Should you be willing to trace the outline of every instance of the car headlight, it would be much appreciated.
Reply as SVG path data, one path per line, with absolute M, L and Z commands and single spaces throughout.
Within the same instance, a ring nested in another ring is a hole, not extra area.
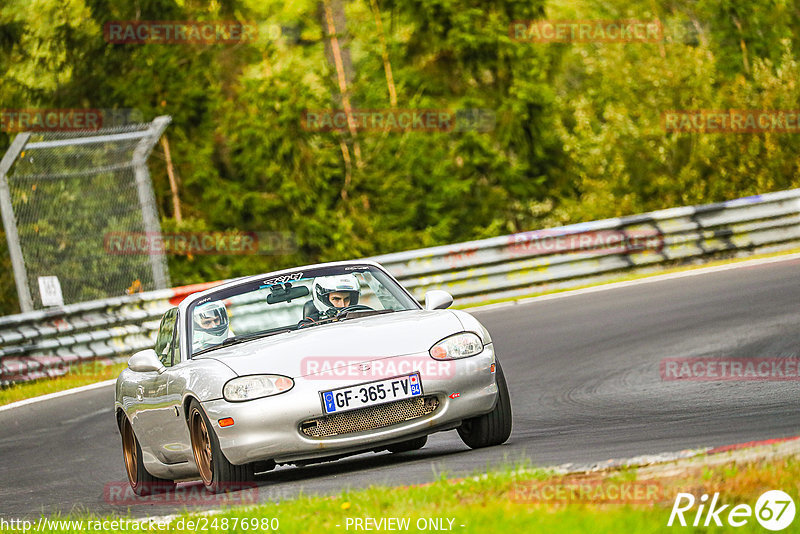
M 432 358 L 439 360 L 449 360 L 469 357 L 480 353 L 483 349 L 483 344 L 478 335 L 470 332 L 466 332 L 453 335 L 438 342 L 429 351 Z
M 223 389 L 223 395 L 225 400 L 236 402 L 250 400 L 279 394 L 290 390 L 294 385 L 293 379 L 279 375 L 252 375 L 235 378 L 227 382 Z

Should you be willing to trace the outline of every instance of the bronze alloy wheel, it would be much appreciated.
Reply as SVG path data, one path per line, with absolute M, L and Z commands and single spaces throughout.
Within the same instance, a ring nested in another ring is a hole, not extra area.
M 191 412 L 190 417 L 191 441 L 194 457 L 202 479 L 205 485 L 208 486 L 212 483 L 213 473 L 212 455 L 211 442 L 208 429 L 203 416 L 198 408 L 194 407 Z
M 126 420 L 123 425 L 122 433 L 123 451 L 124 459 L 127 475 L 132 486 L 136 487 L 137 481 L 137 451 L 136 440 L 131 427 L 130 423 Z

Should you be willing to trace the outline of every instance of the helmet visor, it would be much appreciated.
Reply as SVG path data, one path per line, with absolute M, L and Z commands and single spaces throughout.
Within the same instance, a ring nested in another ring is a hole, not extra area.
M 224 307 L 219 306 L 205 308 L 200 310 L 195 310 L 194 321 L 197 328 L 202 331 L 210 333 L 214 335 L 221 335 L 228 329 L 228 318 Z
M 360 286 L 357 278 L 351 274 L 347 274 L 337 276 L 321 277 L 315 280 L 314 285 L 315 300 L 318 304 L 317 307 L 321 312 L 326 308 L 330 308 L 354 305 L 358 303 L 360 291 Z M 337 298 L 337 306 L 331 300 L 331 294 L 336 294 Z

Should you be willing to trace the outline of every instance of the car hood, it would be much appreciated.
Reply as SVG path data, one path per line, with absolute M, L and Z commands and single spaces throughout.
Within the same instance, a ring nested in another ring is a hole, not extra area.
M 278 374 L 295 378 L 316 373 L 318 369 L 328 369 L 391 357 L 426 353 L 434 343 L 450 335 L 465 330 L 455 314 L 446 310 L 412 310 L 348 320 L 340 323 L 325 324 L 218 349 L 204 354 L 200 358 L 214 359 L 228 366 L 240 376 L 254 374 Z

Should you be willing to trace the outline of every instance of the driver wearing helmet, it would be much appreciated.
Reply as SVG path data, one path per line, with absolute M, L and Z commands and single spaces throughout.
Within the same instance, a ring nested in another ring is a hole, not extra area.
M 344 274 L 332 276 L 318 277 L 312 282 L 312 294 L 313 310 L 309 309 L 305 316 L 316 321 L 325 316 L 332 316 L 339 309 L 358 304 L 360 293 L 360 285 L 355 275 L 351 274 Z
M 219 345 L 232 335 L 229 326 L 229 321 L 227 311 L 224 305 L 217 301 L 212 301 L 200 305 L 195 308 L 193 314 L 193 328 L 192 351 L 196 352 L 212 346 Z

